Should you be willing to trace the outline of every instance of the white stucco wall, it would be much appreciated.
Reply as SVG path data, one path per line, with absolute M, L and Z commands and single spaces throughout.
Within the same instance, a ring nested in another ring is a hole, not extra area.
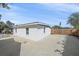
M 26 39 L 30 39 L 36 41 L 40 40 L 49 35 L 50 35 L 51 29 L 49 28 L 45 28 L 45 34 L 44 32 L 44 28 L 40 29 L 34 28 L 29 28 L 29 35 L 26 35 L 26 29 L 25 28 L 21 28 L 17 29 L 17 31 L 16 33 L 14 29 L 14 35 L 15 35 L 26 38 Z

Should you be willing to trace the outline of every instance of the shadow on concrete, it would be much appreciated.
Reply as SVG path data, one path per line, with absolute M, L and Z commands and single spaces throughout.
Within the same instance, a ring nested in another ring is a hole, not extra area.
M 79 56 L 79 39 L 77 37 L 73 36 L 68 36 L 67 35 L 66 40 L 64 43 L 64 52 L 62 53 L 64 57 L 65 56 Z
M 20 55 L 21 43 L 13 41 L 15 40 L 13 39 L 7 39 L 5 40 L 0 40 L 0 56 L 19 56 Z

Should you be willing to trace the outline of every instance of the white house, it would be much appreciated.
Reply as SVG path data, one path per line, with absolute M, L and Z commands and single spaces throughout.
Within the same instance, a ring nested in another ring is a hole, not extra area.
M 44 23 L 38 22 L 34 22 L 25 24 L 16 25 L 14 28 L 14 34 L 15 36 L 19 36 L 24 38 L 29 39 L 36 41 L 40 40 L 49 35 L 50 35 L 51 31 L 51 30 L 50 26 Z

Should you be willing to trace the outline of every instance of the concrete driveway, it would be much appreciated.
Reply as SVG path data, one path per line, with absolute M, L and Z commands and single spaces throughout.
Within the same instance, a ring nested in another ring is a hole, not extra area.
M 61 56 L 62 54 L 61 53 L 63 51 L 63 48 L 62 47 L 63 45 L 62 44 L 58 44 L 58 42 L 61 42 L 64 38 L 61 38 L 62 36 L 61 37 L 57 35 L 49 35 L 49 36 L 37 42 L 32 41 L 32 42 L 23 43 L 21 44 L 21 53 L 20 53 L 21 56 Z M 58 50 L 58 49 L 60 49 Z M 60 51 L 59 51 L 60 50 Z

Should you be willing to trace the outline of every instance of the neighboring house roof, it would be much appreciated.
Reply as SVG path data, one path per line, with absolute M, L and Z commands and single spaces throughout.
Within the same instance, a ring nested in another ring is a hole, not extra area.
M 40 22 L 31 22 L 33 23 L 29 23 L 16 25 L 15 24 L 14 28 L 43 28 L 45 25 L 45 27 L 49 27 L 50 29 L 50 26 L 48 24 Z

